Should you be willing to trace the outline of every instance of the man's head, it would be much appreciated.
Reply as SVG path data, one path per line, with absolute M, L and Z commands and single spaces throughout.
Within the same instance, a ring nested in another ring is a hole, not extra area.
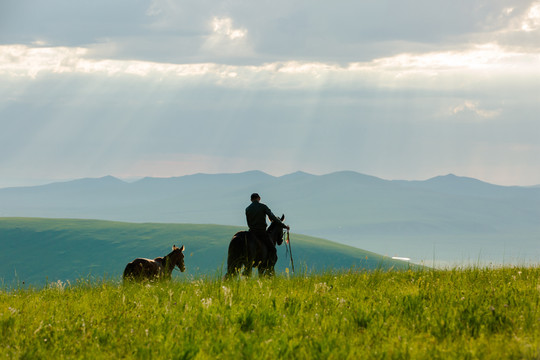
M 260 201 L 260 197 L 257 193 L 253 193 L 252 195 L 251 193 L 251 199 L 252 203 L 254 201 Z

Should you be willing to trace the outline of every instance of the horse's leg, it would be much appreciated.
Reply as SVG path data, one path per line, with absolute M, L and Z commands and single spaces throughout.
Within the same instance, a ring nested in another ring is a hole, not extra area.
M 241 269 L 244 264 L 244 260 L 241 258 L 230 256 L 229 256 L 227 264 L 227 277 L 232 277 L 237 276 Z
M 273 266 L 269 266 L 265 265 L 266 266 L 260 266 L 259 269 L 259 277 L 267 276 L 269 277 L 274 276 L 275 273 L 274 268 Z
M 247 277 L 251 277 L 252 273 L 252 269 L 257 266 L 255 263 L 254 259 L 253 250 L 250 246 L 251 245 L 247 245 L 246 252 L 243 261 L 244 268 L 243 275 Z
M 267 276 L 268 277 L 274 276 L 274 270 L 273 266 L 267 266 L 264 268 L 264 272 L 262 274 L 263 276 Z
M 258 270 L 259 278 L 264 277 L 266 273 L 267 269 L 261 264 L 258 268 Z
M 229 279 L 233 277 L 237 276 L 240 269 L 238 266 L 239 265 L 235 262 L 229 262 L 227 266 L 227 272 L 225 275 L 225 279 Z
M 249 264 L 245 264 L 244 268 L 243 275 L 247 277 L 251 277 L 253 265 L 250 263 Z

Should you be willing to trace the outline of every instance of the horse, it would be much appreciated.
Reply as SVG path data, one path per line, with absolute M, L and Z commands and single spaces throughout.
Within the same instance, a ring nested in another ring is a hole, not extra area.
M 270 254 L 265 244 L 254 236 L 253 232 L 245 231 L 240 231 L 235 234 L 229 244 L 227 262 L 227 272 L 224 279 L 228 279 L 238 274 L 242 267 L 244 267 L 243 276 L 251 276 L 252 268 L 258 268 L 259 276 L 269 275 L 270 276 L 274 275 L 274 267 L 277 261 L 277 255 Z M 286 226 L 282 223 L 286 216 L 282 215 L 281 222 L 273 221 L 267 229 L 267 233 L 274 245 L 281 245 L 283 242 L 283 228 Z
M 172 252 L 163 257 L 158 257 L 154 259 L 138 258 L 132 261 L 127 264 L 123 273 L 123 277 L 124 281 L 129 280 L 135 280 L 139 281 L 146 280 L 170 280 L 173 269 L 177 266 L 181 272 L 185 272 L 184 257 L 183 251 L 185 250 L 184 244 L 180 249 L 173 244 Z

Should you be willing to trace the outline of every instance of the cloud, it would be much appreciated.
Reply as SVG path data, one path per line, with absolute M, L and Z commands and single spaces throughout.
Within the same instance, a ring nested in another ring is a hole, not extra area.
M 6 76 L 35 78 L 40 75 L 53 74 L 101 74 L 107 76 L 129 75 L 142 77 L 149 76 L 155 76 L 158 80 L 163 77 L 172 75 L 177 77 L 192 76 L 201 76 L 212 74 L 218 77 L 227 76 L 227 66 L 221 66 L 214 64 L 171 64 L 132 60 L 96 59 L 88 58 L 89 50 L 81 47 L 30 47 L 22 45 L 5 45 L 0 47 L 0 75 Z
M 294 61 L 266 63 L 259 65 L 230 65 L 211 63 L 165 63 L 137 60 L 122 60 L 91 58 L 92 52 L 86 47 L 40 47 L 20 45 L 0 45 L 0 76 L 35 78 L 41 74 L 101 74 L 107 76 L 129 76 L 150 77 L 155 80 L 171 80 L 171 78 L 192 78 L 203 83 L 230 87 L 297 88 L 301 87 L 310 88 L 323 86 L 345 88 L 363 88 L 367 84 L 378 87 L 442 88 L 449 85 L 455 88 L 455 84 L 449 84 L 453 79 L 460 76 L 472 83 L 479 80 L 488 81 L 499 78 L 511 82 L 511 76 L 524 76 L 531 78 L 540 76 L 540 55 L 508 51 L 491 43 L 463 51 L 417 54 L 401 54 L 391 57 L 381 58 L 368 62 L 356 62 L 343 65 L 334 63 Z M 216 50 L 235 41 L 243 41 L 245 32 L 229 26 L 233 23 L 221 19 L 215 24 L 217 36 L 213 41 L 212 49 Z
M 421 170 L 431 176 L 463 169 L 480 138 L 496 147 L 507 143 L 537 145 L 540 80 L 540 2 L 536 0 L 459 1 L 429 0 L 340 1 L 340 5 L 318 0 L 256 2 L 248 0 L 152 1 L 118 0 L 77 3 L 69 0 L 4 0 L 0 13 L 0 117 L 2 121 L 0 169 L 11 169 L 15 177 L 20 165 L 37 161 L 52 172 L 65 160 L 66 177 L 83 170 L 80 157 L 89 171 L 111 171 L 125 163 L 128 170 L 149 168 L 167 175 L 167 167 L 189 167 L 203 172 L 196 162 L 220 172 L 219 162 L 239 171 L 250 168 L 304 170 L 317 173 L 349 168 L 390 178 L 403 177 L 413 178 Z M 258 146 L 251 134 L 265 135 L 280 132 L 270 146 L 269 155 L 248 154 L 236 145 L 239 138 L 247 148 Z M 519 154 L 527 153 L 530 165 L 538 158 L 538 147 L 528 146 L 520 153 L 514 151 L 505 164 L 511 164 Z M 287 161 L 272 165 L 277 152 Z
M 252 50 L 248 42 L 248 32 L 246 28 L 234 27 L 232 19 L 227 17 L 213 17 L 211 22 L 212 32 L 201 47 L 205 53 L 215 54 L 224 57 L 228 57 L 232 56 L 236 57 L 252 55 Z
M 233 22 L 231 18 L 222 18 L 214 17 L 212 20 L 212 25 L 213 31 L 215 36 L 231 40 L 236 40 L 241 39 L 246 37 L 247 33 L 246 29 L 237 28 L 237 29 L 233 28 Z
M 522 31 L 529 32 L 534 31 L 540 29 L 540 1 L 532 5 L 528 10 L 522 22 L 521 27 Z
M 466 101 L 462 104 L 457 106 L 452 109 L 452 114 L 455 115 L 473 114 L 476 118 L 485 119 L 490 119 L 498 117 L 502 111 L 501 109 L 492 110 L 484 109 L 480 108 L 478 102 L 470 101 Z
M 339 6 L 328 2 L 302 0 L 293 2 L 282 0 L 271 2 L 204 0 L 193 2 L 182 2 L 165 0 L 139 1 L 120 0 L 113 2 L 98 0 L 78 5 L 69 0 L 29 1 L 5 0 L 0 17 L 0 44 L 30 44 L 38 41 L 53 46 L 93 48 L 95 57 L 177 63 L 208 62 L 235 64 L 247 63 L 254 64 L 283 61 L 322 62 L 366 62 L 403 53 L 419 54 L 425 52 L 463 51 L 463 44 L 492 43 L 507 46 L 535 46 L 529 35 L 539 29 L 539 2 L 530 0 L 465 1 L 449 2 L 442 0 L 415 0 L 404 2 L 400 0 L 388 0 L 377 2 L 342 1 Z

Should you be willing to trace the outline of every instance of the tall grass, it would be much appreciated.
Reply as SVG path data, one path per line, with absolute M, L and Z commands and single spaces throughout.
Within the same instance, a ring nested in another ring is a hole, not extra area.
M 53 283 L 42 289 L 24 289 L 0 292 L 0 357 L 5 358 L 43 359 L 70 358 L 104 359 L 117 358 L 161 359 L 253 359 L 439 359 L 540 359 L 540 267 L 491 269 L 487 268 L 390 272 L 381 271 L 365 272 L 354 271 L 278 277 L 269 279 L 243 279 L 224 282 L 217 278 L 177 281 L 167 283 L 122 285 L 119 281 L 80 281 L 75 284 Z

